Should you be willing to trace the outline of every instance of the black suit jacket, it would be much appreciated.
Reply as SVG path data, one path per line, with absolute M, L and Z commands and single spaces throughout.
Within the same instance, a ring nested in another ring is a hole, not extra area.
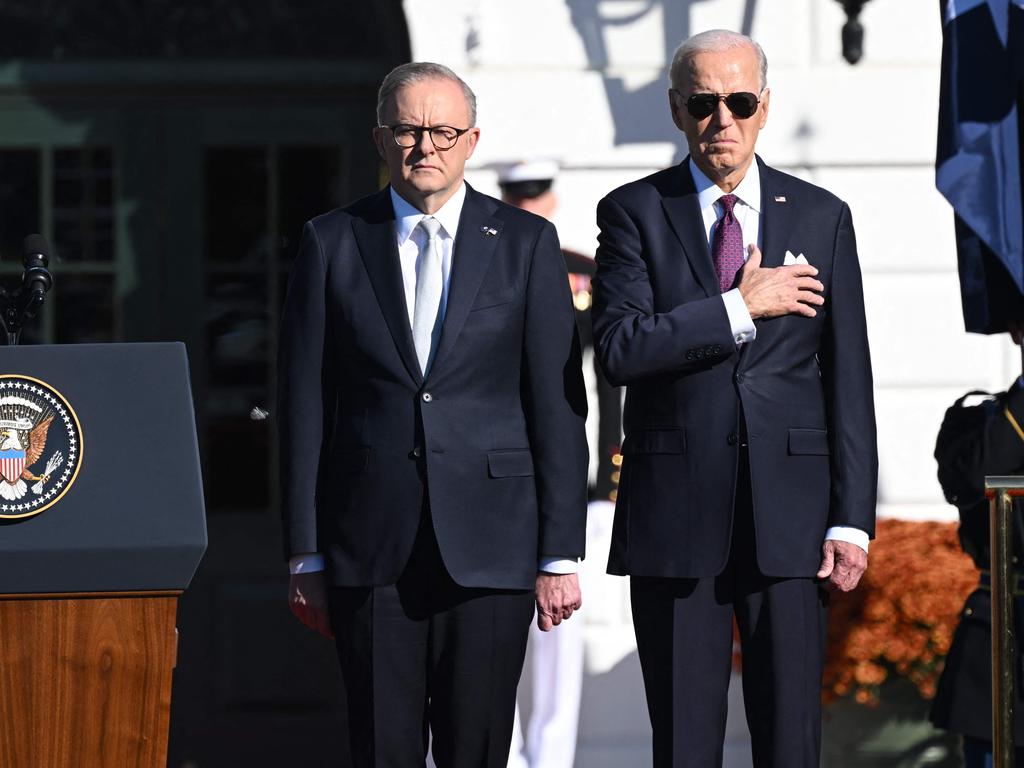
M 438 349 L 425 381 L 417 362 L 404 294 L 389 189 L 307 222 L 286 300 L 281 331 L 279 405 L 286 554 L 325 552 L 330 582 L 341 586 L 395 583 L 409 558 L 426 496 L 442 558 L 455 581 L 467 587 L 532 588 L 539 555 L 583 556 L 585 535 L 587 455 L 584 428 L 586 409 L 579 350 L 565 268 L 554 228 L 544 220 L 467 188 L 454 248 L 447 306 Z
M 828 192 L 766 166 L 758 159 L 762 187 L 761 219 L 764 267 L 781 267 L 786 249 L 803 255 L 818 268 L 826 302 L 813 319 L 795 315 L 756 321 L 757 338 L 737 351 L 720 294 L 688 161 L 612 191 L 598 206 L 599 240 L 595 286 L 595 333 L 601 362 L 612 383 L 628 385 L 624 417 L 624 461 L 609 563 L 611 573 L 672 577 L 703 577 L 719 574 L 727 565 L 740 441 L 747 432 L 758 565 L 767 576 L 812 577 L 819 566 L 822 538 L 828 526 L 846 525 L 874 534 L 877 460 L 871 369 L 854 232 L 848 207 Z

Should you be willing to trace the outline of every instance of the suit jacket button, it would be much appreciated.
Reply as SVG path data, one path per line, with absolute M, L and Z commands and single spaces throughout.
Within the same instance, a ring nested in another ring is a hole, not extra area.
M 727 438 L 727 443 L 731 446 L 736 445 L 738 441 L 738 435 L 735 433 L 730 433 Z
M 417 459 L 422 457 L 423 453 L 422 447 L 417 445 L 411 452 L 411 457 Z
M 686 352 L 686 360 L 690 360 L 694 359 L 694 351 L 691 349 Z
M 423 402 L 429 403 L 432 402 L 433 398 L 432 394 L 429 392 L 425 392 L 422 394 L 422 398 Z
M 745 378 L 743 373 L 736 373 L 734 377 L 734 379 L 735 383 L 740 384 L 744 381 L 744 377 Z
M 721 345 L 715 345 L 713 349 L 714 354 L 721 354 L 722 350 L 722 349 Z

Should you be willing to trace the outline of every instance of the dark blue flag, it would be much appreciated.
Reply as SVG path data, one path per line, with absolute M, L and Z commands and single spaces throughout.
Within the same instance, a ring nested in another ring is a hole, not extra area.
M 1024 213 L 1022 209 L 1022 133 L 1024 121 L 1020 119 L 1024 80 L 1024 0 L 940 0 L 944 24 L 936 178 L 937 188 L 954 208 L 961 289 L 966 330 L 986 334 L 1007 331 L 1007 321 L 1024 318 Z

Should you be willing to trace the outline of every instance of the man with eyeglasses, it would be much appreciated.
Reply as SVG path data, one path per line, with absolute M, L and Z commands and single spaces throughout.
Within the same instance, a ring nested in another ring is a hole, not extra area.
M 877 458 L 871 370 L 860 275 L 850 209 L 832 194 L 767 166 L 755 153 L 756 140 L 767 121 L 769 102 L 764 52 L 747 36 L 720 30 L 695 35 L 677 48 L 670 69 L 669 105 L 673 121 L 686 137 L 690 156 L 680 164 L 615 190 L 600 202 L 593 320 L 600 360 L 611 383 L 626 385 L 622 474 L 609 565 L 610 573 L 630 575 L 633 616 L 653 732 L 654 766 L 721 766 L 735 617 L 741 639 L 743 692 L 755 767 L 810 768 L 820 763 L 820 692 L 828 590 L 852 591 L 866 567 L 868 541 L 874 530 Z
M 429 733 L 437 768 L 503 767 L 508 759 L 516 692 L 535 603 L 540 629 L 549 630 L 582 606 L 575 567 L 584 550 L 587 495 L 586 397 L 567 275 L 554 227 L 544 219 L 480 194 L 464 183 L 464 167 L 480 136 L 472 91 L 453 71 L 438 64 L 414 63 L 395 68 L 380 85 L 374 141 L 391 177 L 385 190 L 307 222 L 286 300 L 282 328 L 279 399 L 285 534 L 291 576 L 290 608 L 304 624 L 335 639 L 347 692 L 354 766 L 424 766 Z

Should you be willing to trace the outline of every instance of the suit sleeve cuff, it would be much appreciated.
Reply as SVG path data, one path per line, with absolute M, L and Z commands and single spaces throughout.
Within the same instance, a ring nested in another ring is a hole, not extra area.
M 855 544 L 867 553 L 869 546 L 869 537 L 867 533 L 859 529 L 847 526 L 834 526 L 827 529 L 825 536 L 825 540 L 837 540 Z
M 319 553 L 310 553 L 297 555 L 290 557 L 288 562 L 289 566 L 289 573 L 293 575 L 325 571 L 325 562 L 323 554 Z
M 737 346 L 753 341 L 756 337 L 756 328 L 738 288 L 733 288 L 722 295 L 730 325 L 732 335 Z
M 566 558 L 558 556 L 540 556 L 537 570 L 551 574 L 564 575 L 573 574 L 577 572 L 578 568 L 578 558 Z

